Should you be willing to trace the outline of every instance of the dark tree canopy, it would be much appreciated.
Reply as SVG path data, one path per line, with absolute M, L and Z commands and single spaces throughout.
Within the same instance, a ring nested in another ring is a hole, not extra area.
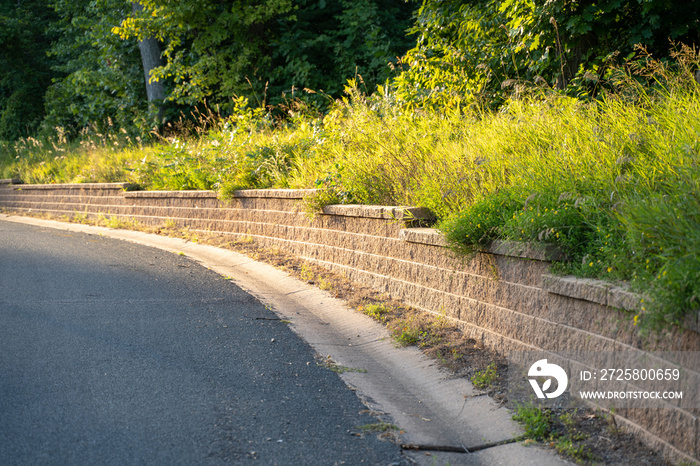
M 52 9 L 48 8 L 44 0 L 0 0 L 0 139 L 14 139 L 34 134 L 44 115 L 44 93 L 54 74 L 51 66 L 55 64 L 47 55 L 47 50 L 56 33 L 52 27 L 57 18 Z
M 164 0 L 140 0 L 135 9 L 132 1 L 86 0 L 34 0 L 53 15 L 46 28 L 56 32 L 52 40 L 42 42 L 44 49 L 36 53 L 47 60 L 47 50 L 53 66 L 49 69 L 54 79 L 44 82 L 39 94 L 46 94 L 45 128 L 62 127 L 73 133 L 89 126 L 103 127 L 112 125 L 145 134 L 165 116 L 173 117 L 200 105 L 217 106 L 224 112 L 233 105 L 236 97 L 243 96 L 259 105 L 280 103 L 289 98 L 302 98 L 321 106 L 326 100 L 318 94 L 305 93 L 306 88 L 338 98 L 347 80 L 361 74 L 369 91 L 392 76 L 391 65 L 412 45 L 406 34 L 415 5 L 399 0 L 291 0 L 237 1 L 191 0 L 175 2 Z M 162 85 L 163 101 L 155 108 L 147 103 L 146 85 L 139 45 L 158 45 L 162 51 L 162 65 L 150 69 L 148 80 Z
M 490 106 L 498 106 L 516 82 L 539 83 L 578 96 L 593 96 L 605 80 L 611 64 L 631 58 L 639 43 L 657 58 L 669 57 L 672 41 L 700 46 L 700 2 L 667 0 L 426 0 L 421 5 L 409 0 L 137 0 L 0 0 L 0 139 L 11 140 L 58 126 L 73 134 L 87 127 L 117 127 L 145 135 L 161 121 L 202 105 L 219 108 L 224 114 L 242 96 L 256 105 L 276 105 L 293 98 L 321 107 L 331 98 L 339 97 L 348 79 L 358 78 L 369 94 L 380 84 L 391 82 L 398 96 L 408 105 L 453 106 L 480 100 Z M 150 57 L 162 50 L 162 63 L 150 59 L 146 78 L 139 45 L 149 44 Z M 159 83 L 159 94 L 148 103 L 145 80 Z
M 400 94 L 407 100 L 432 105 L 457 105 L 479 98 L 491 105 L 499 103 L 507 93 L 509 83 L 520 81 L 543 83 L 578 96 L 593 93 L 613 62 L 619 63 L 634 56 L 636 44 L 642 45 L 657 58 L 668 57 L 672 47 L 670 40 L 700 47 L 700 2 L 667 0 L 552 0 L 548 1 L 516 0 L 424 0 L 417 14 L 412 33 L 418 42 L 403 60 L 411 68 L 398 79 L 397 86 Z
M 413 6 L 401 0 L 299 0 L 229 1 L 199 0 L 192 2 L 171 2 L 160 0 L 140 0 L 144 6 L 143 13 L 127 19 L 114 31 L 124 37 L 156 37 L 164 43 L 164 66 L 154 70 L 154 78 L 170 82 L 170 100 L 180 104 L 193 105 L 205 100 L 222 105 L 230 104 L 234 95 L 255 95 L 261 101 L 277 103 L 285 96 L 303 96 L 303 88 L 338 96 L 347 79 L 362 75 L 370 90 L 391 76 L 389 62 L 395 62 L 411 45 L 406 37 Z
M 131 2 L 122 0 L 54 0 L 49 3 L 60 19 L 53 25 L 59 32 L 59 37 L 51 46 L 49 53 L 56 61 L 54 70 L 61 74 L 47 90 L 47 115 L 43 124 L 50 128 L 60 127 L 72 132 L 92 126 L 104 131 L 110 126 L 146 130 L 150 127 L 145 85 L 138 45 L 135 39 L 123 40 L 110 31 L 132 12 Z

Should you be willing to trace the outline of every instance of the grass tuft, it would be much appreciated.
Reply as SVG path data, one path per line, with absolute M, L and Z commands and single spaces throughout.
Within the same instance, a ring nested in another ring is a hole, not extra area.
M 475 388 L 480 389 L 485 389 L 490 387 L 498 378 L 497 368 L 495 363 L 491 363 L 486 369 L 482 371 L 478 371 L 471 377 L 471 381 Z

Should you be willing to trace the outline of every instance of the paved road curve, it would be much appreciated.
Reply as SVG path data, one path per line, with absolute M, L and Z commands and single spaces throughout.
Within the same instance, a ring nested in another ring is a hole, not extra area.
M 0 464 L 165 464 L 382 464 L 402 462 L 398 448 L 369 434 L 357 435 L 360 426 L 376 422 L 336 374 L 315 364 L 313 351 L 260 303 L 225 279 L 183 257 L 121 241 L 0 221 Z

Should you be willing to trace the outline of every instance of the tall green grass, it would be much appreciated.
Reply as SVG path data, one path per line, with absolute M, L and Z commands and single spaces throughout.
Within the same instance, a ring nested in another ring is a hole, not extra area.
M 502 145 L 488 161 L 498 166 L 497 172 L 508 173 L 496 187 L 462 211 L 446 218 L 440 225 L 452 243 L 463 250 L 476 250 L 497 238 L 561 244 L 571 257 L 560 269 L 584 276 L 631 281 L 633 287 L 653 297 L 651 301 L 640 303 L 636 319 L 654 327 L 662 327 L 668 323 L 682 324 L 687 315 L 695 316 L 700 308 L 700 130 L 700 89 L 689 68 L 671 73 L 657 63 L 656 89 L 645 88 L 629 77 L 622 93 L 610 95 L 600 102 L 583 103 L 555 97 L 544 100 L 512 102 L 494 121 L 504 118 L 512 121 L 510 125 L 500 127 Z
M 316 147 L 323 144 L 322 120 L 310 118 L 293 118 L 282 124 L 274 124 L 264 110 L 248 108 L 245 99 L 239 99 L 234 115 L 224 119 L 212 113 L 194 115 L 195 119 L 168 127 L 146 144 L 139 140 L 131 140 L 125 133 L 103 134 L 86 130 L 77 141 L 66 141 L 59 127 L 55 137 L 44 140 L 29 138 L 12 143 L 0 142 L 0 178 L 19 178 L 26 183 L 132 182 L 143 189 L 158 190 L 217 189 L 225 193 L 244 188 L 276 188 L 289 187 L 289 174 L 302 158 L 312 158 Z
M 491 240 L 502 239 L 559 244 L 571 258 L 558 269 L 581 276 L 627 281 L 655 298 L 640 305 L 636 320 L 660 327 L 668 323 L 680 324 L 700 306 L 700 89 L 692 74 L 700 66 L 698 56 L 688 50 L 675 67 L 651 61 L 635 70 L 618 72 L 618 92 L 609 92 L 601 101 L 585 102 L 561 96 L 546 89 L 535 89 L 527 96 L 511 100 L 497 112 L 446 113 L 408 111 L 387 88 L 369 98 L 349 84 L 346 99 L 339 101 L 327 115 L 308 115 L 299 108 L 290 109 L 289 118 L 276 122 L 264 110 L 251 108 L 240 98 L 233 116 L 222 118 L 212 113 L 202 115 L 193 129 L 172 128 L 147 145 L 122 135 L 85 134 L 81 140 L 69 144 L 60 133 L 51 141 L 28 139 L 12 144 L 0 144 L 0 177 L 17 177 L 33 183 L 127 181 L 148 189 L 218 189 L 224 197 L 239 188 L 321 188 L 317 203 L 344 202 L 430 207 L 454 247 L 466 253 L 485 247 Z

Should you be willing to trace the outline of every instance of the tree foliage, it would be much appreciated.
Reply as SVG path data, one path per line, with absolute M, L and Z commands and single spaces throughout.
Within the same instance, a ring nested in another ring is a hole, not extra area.
M 131 2 L 124 0 L 53 0 L 51 6 L 59 17 L 53 26 L 58 33 L 58 38 L 52 45 L 48 53 L 57 62 L 53 69 L 61 74 L 49 88 L 47 94 L 47 114 L 44 123 L 47 128 L 60 127 L 74 132 L 93 125 L 102 130 L 111 125 L 127 129 L 148 129 L 154 122 L 148 118 L 148 110 L 144 80 L 137 40 L 122 40 L 110 31 L 131 13 Z
M 10 140 L 26 136 L 34 132 L 43 118 L 44 108 L 44 93 L 53 76 L 51 68 L 52 60 L 47 57 L 46 50 L 54 35 L 49 27 L 56 18 L 52 10 L 46 8 L 45 2 L 40 0 L 0 0 L 0 139 Z
M 330 96 L 339 97 L 347 80 L 362 75 L 369 92 L 392 75 L 391 65 L 412 45 L 406 35 L 415 5 L 401 0 L 184 0 L 141 0 L 137 3 L 127 0 L 0 0 L 0 106 L 0 139 L 14 139 L 34 133 L 42 122 L 45 130 L 61 128 L 71 135 L 91 126 L 101 131 L 110 126 L 144 134 L 160 122 L 159 116 L 174 117 L 204 105 L 219 106 L 223 112 L 234 107 L 234 98 L 243 95 L 259 105 L 283 103 L 289 98 L 300 98 L 322 105 Z M 138 44 L 140 40 L 157 38 L 163 51 L 163 66 L 153 69 L 149 78 L 165 84 L 166 98 L 157 109 L 147 103 L 142 65 Z
M 410 23 L 413 5 L 400 0 L 296 0 L 295 14 L 280 23 L 279 37 L 275 42 L 275 52 L 270 87 L 271 95 L 289 94 L 292 88 L 288 86 L 290 76 L 292 85 L 296 89 L 308 88 L 335 96 L 341 95 L 348 79 L 361 77 L 370 93 L 394 74 L 393 66 L 412 44 L 406 33 Z
M 291 8 L 290 0 L 238 1 L 221 2 L 210 0 L 198 0 L 183 2 L 173 2 L 165 0 L 142 0 L 143 10 L 123 21 L 113 32 L 124 38 L 145 38 L 154 37 L 165 44 L 163 51 L 165 65 L 154 70 L 152 80 L 169 80 L 172 84 L 170 100 L 187 105 L 195 105 L 212 96 L 232 96 L 241 89 L 240 85 L 255 66 L 264 66 L 269 59 L 263 53 L 264 42 L 262 38 L 269 34 L 270 21 L 276 16 L 288 12 Z
M 165 65 L 154 70 L 152 79 L 170 82 L 170 100 L 179 104 L 194 105 L 204 102 L 232 105 L 232 96 L 243 95 L 256 97 L 260 103 L 270 100 L 275 103 L 306 88 L 338 95 L 345 80 L 360 72 L 371 85 L 389 77 L 389 63 L 409 47 L 403 31 L 409 26 L 411 7 L 399 0 L 361 0 L 357 2 L 346 0 L 298 0 L 230 1 L 199 0 L 183 2 L 160 0 L 141 0 L 143 12 L 126 19 L 113 31 L 125 38 L 156 37 L 165 44 L 163 53 Z
M 500 103 L 510 87 L 519 82 L 545 84 L 578 96 L 594 94 L 605 79 L 611 64 L 617 60 L 633 58 L 636 45 L 640 44 L 657 57 L 668 57 L 672 41 L 700 45 L 700 3 L 663 0 L 553 0 L 542 2 L 527 0 L 424 0 L 416 16 L 416 22 L 411 32 L 417 37 L 416 46 L 407 53 L 403 63 L 410 67 L 396 82 L 400 95 L 410 101 L 431 105 L 460 105 L 480 99 L 492 105 Z
M 89 126 L 106 127 L 112 125 L 144 134 L 160 121 L 159 115 L 173 116 L 205 105 L 231 111 L 238 95 L 260 105 L 276 105 L 297 97 L 320 107 L 331 97 L 339 97 L 348 78 L 364 84 L 368 94 L 392 77 L 398 97 L 410 105 L 460 106 L 478 101 L 495 108 L 519 83 L 531 82 L 579 96 L 595 95 L 609 78 L 610 65 L 632 57 L 636 44 L 643 44 L 655 57 L 669 57 L 670 40 L 700 45 L 700 2 L 643 0 L 424 0 L 418 11 L 412 0 L 138 0 L 137 4 L 127 0 L 0 0 L 0 139 L 13 139 L 34 133 L 43 119 L 43 128 L 62 127 L 74 133 Z M 166 98 L 159 108 L 148 106 L 138 41 L 155 37 L 163 50 L 163 65 L 153 69 L 150 78 L 165 84 Z

